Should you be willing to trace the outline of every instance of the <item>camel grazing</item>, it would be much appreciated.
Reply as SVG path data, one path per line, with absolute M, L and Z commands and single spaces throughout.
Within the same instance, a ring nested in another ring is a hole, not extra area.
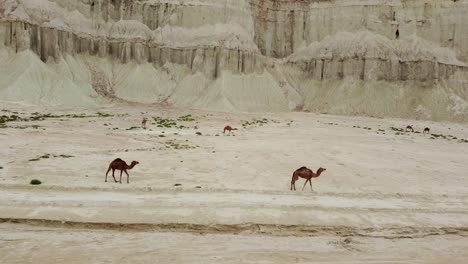
M 142 128 L 145 129 L 147 128 L 147 123 L 149 122 L 148 118 L 144 117 L 143 116 L 142 124 Z
M 412 126 L 410 125 L 407 126 L 405 131 L 408 132 L 410 130 L 412 132 L 414 132 L 414 130 Z
M 232 128 L 232 127 L 228 125 L 224 127 L 223 133 L 225 133 L 227 130 L 229 133 L 233 130 L 239 130 L 236 128 Z
M 107 171 L 106 174 L 105 182 L 107 182 L 107 176 L 110 170 L 112 170 L 112 178 L 113 176 L 115 182 L 117 182 L 114 176 L 114 174 L 115 170 L 119 170 L 121 171 L 120 176 L 120 181 L 119 181 L 121 184 L 122 174 L 124 171 L 127 175 L 127 185 L 129 182 L 129 175 L 127 171 L 127 169 L 129 170 L 133 168 L 136 165 L 140 163 L 137 161 L 132 161 L 131 165 L 127 165 L 126 162 L 119 158 L 118 158 L 111 162 Z
M 299 177 L 306 179 L 302 190 L 304 190 L 306 183 L 308 182 L 310 183 L 311 191 L 313 192 L 312 184 L 311 182 L 311 178 L 316 178 L 320 176 L 322 172 L 326 171 L 326 169 L 321 167 L 317 170 L 317 173 L 315 173 L 311 170 L 306 167 L 302 167 L 293 172 L 291 183 L 291 190 L 296 190 L 295 186 L 295 182 L 299 179 Z
M 423 130 L 423 134 L 427 134 L 425 133 L 429 134 L 430 133 L 430 129 L 427 127 Z

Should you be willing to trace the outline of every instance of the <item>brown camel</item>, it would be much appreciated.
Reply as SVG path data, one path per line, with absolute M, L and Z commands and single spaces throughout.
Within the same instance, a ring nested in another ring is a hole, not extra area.
M 114 174 L 115 170 L 119 170 L 121 171 L 120 176 L 120 181 L 119 181 L 121 184 L 122 174 L 124 171 L 127 175 L 127 183 L 129 183 L 129 175 L 127 171 L 127 169 L 129 170 L 133 168 L 136 165 L 140 163 L 137 161 L 132 161 L 131 165 L 127 165 L 126 162 L 119 158 L 118 158 L 111 162 L 107 171 L 106 174 L 105 182 L 107 182 L 107 176 L 110 170 L 112 170 L 112 178 L 113 176 L 115 182 L 117 182 L 114 176 Z
M 405 131 L 408 132 L 409 129 L 411 132 L 414 132 L 414 130 L 412 126 L 410 125 L 407 126 Z
M 239 130 L 236 128 L 232 128 L 232 127 L 228 125 L 229 126 L 225 126 L 223 132 L 224 134 L 227 130 L 229 133 L 233 130 Z
M 147 128 L 147 124 L 149 121 L 145 116 L 142 121 L 142 128 L 145 129 Z
M 430 129 L 427 127 L 423 130 L 423 134 L 427 134 L 425 133 L 429 134 L 430 133 Z
M 317 170 L 317 173 L 315 173 L 311 170 L 306 167 L 302 167 L 293 172 L 291 183 L 291 190 L 296 190 L 295 186 L 295 182 L 300 178 L 298 177 L 306 179 L 302 190 L 304 190 L 306 183 L 308 182 L 310 183 L 311 191 L 313 191 L 312 187 L 311 178 L 316 178 L 320 176 L 322 172 L 326 171 L 326 169 L 321 167 Z

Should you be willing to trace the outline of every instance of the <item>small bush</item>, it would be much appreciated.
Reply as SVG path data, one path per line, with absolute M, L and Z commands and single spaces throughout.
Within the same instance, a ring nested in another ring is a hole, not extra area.
M 178 121 L 183 121 L 190 122 L 195 121 L 195 120 L 190 113 L 189 115 L 181 116 L 178 118 Z
M 62 154 L 58 156 L 53 155 L 55 156 L 54 157 L 70 158 L 75 157 L 72 155 L 68 155 Z
M 98 112 L 96 113 L 97 117 L 109 117 L 113 116 L 113 115 L 105 113 Z
M 33 185 L 40 185 L 42 182 L 41 181 L 37 179 L 32 179 L 34 180 L 31 180 L 30 184 Z
M 199 135 L 201 136 L 203 134 L 201 132 L 197 132 L 194 134 Z
M 398 132 L 404 132 L 404 129 L 393 127 L 391 127 L 392 130 Z

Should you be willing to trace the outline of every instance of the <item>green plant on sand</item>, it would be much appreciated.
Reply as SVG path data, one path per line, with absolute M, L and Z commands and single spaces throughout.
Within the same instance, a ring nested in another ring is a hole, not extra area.
M 32 179 L 34 180 L 31 180 L 30 184 L 33 185 L 40 185 L 42 182 L 41 181 L 37 179 Z

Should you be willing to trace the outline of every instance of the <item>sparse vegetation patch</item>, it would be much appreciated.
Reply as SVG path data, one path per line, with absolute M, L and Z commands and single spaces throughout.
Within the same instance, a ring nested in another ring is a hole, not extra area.
M 193 115 L 189 114 L 188 115 L 182 116 L 181 116 L 176 120 L 180 121 L 191 122 L 196 120 L 191 116 Z
M 42 114 L 38 112 L 31 113 L 29 117 L 23 117 L 17 116 L 18 112 L 10 112 L 14 115 L 0 115 L 0 128 L 4 128 L 7 127 L 6 123 L 11 122 L 16 122 L 43 121 L 52 118 L 59 119 L 60 121 L 64 121 L 63 117 L 64 118 L 82 118 L 103 117 L 109 117 L 114 115 L 98 112 L 97 111 L 96 115 L 78 114 L 55 115 L 50 113 Z M 16 128 L 22 129 L 27 128 L 27 126 L 17 126 Z M 31 127 L 36 129 L 40 126 L 33 126 Z M 11 111 L 5 110 L 1 110 L 4 112 L 9 112 Z
M 167 118 L 159 117 L 153 117 L 153 119 L 157 127 L 164 128 L 173 128 L 182 129 L 189 128 L 189 127 L 182 125 L 181 125 L 176 122 L 191 122 L 195 121 L 195 118 L 190 114 L 182 116 L 181 116 L 176 119 Z
M 398 132 L 404 132 L 404 129 L 401 128 L 391 127 L 391 130 Z
M 251 120 L 241 120 L 241 125 L 245 128 L 251 126 L 262 126 L 269 123 L 269 122 L 278 123 L 280 122 L 275 120 L 270 120 L 266 118 L 259 119 L 255 119 L 255 118 Z M 291 123 L 292 121 L 288 122 Z
M 71 158 L 75 156 L 62 154 L 58 155 L 50 154 L 45 154 L 36 158 L 30 159 L 28 160 L 31 161 L 39 161 L 41 159 L 47 159 L 52 157 L 55 158 Z
M 200 146 L 196 145 L 193 145 L 180 143 L 173 140 L 169 140 L 164 143 L 166 148 L 170 149 L 174 149 L 178 150 L 183 149 L 194 149 Z

